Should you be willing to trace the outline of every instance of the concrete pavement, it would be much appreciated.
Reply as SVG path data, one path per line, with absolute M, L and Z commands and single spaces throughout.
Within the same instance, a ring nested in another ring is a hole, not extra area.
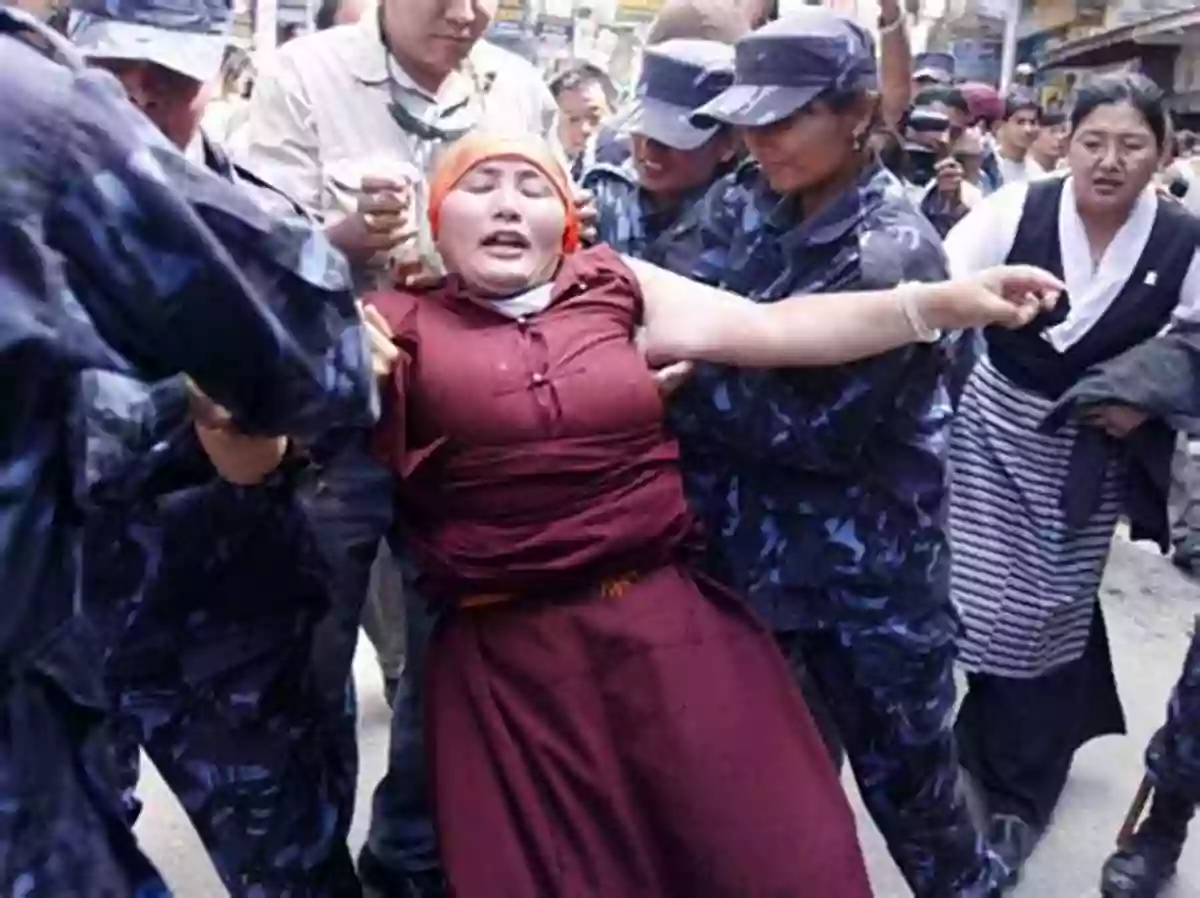
M 1055 825 L 1030 863 L 1024 883 L 1012 898 L 1095 898 L 1100 867 L 1108 854 L 1143 772 L 1141 756 L 1149 737 L 1162 722 L 1168 691 L 1178 678 L 1192 618 L 1200 612 L 1200 587 L 1186 579 L 1156 553 L 1118 539 L 1102 591 L 1115 663 L 1129 723 L 1130 737 L 1097 740 L 1080 752 Z M 173 798 L 147 764 L 148 774 L 141 789 L 147 806 L 137 831 L 144 847 L 161 868 L 179 898 L 221 898 L 225 895 L 196 837 Z M 377 671 L 367 650 L 356 659 L 356 676 L 361 688 L 360 740 L 362 760 L 359 801 L 352 839 L 356 849 L 364 837 L 372 787 L 382 774 L 386 756 L 388 716 Z M 906 898 L 910 895 L 855 795 L 863 841 L 877 898 Z M 1200 826 L 1197 822 L 1181 867 L 1181 875 L 1166 898 L 1200 898 Z

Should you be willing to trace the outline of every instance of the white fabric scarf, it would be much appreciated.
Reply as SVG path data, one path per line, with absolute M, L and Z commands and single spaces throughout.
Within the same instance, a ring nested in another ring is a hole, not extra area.
M 549 307 L 553 298 L 553 283 L 547 283 L 520 294 L 502 299 L 484 299 L 479 301 L 501 314 L 512 319 L 519 319 L 535 315 L 542 312 Z
M 1093 266 L 1091 249 L 1077 206 L 1072 178 L 1068 177 L 1064 185 L 1058 220 L 1061 259 L 1070 307 L 1066 320 L 1045 332 L 1045 338 L 1060 352 L 1065 352 L 1081 340 L 1106 312 L 1123 290 L 1147 245 L 1157 216 L 1158 200 L 1154 187 L 1149 185 L 1138 198 L 1129 216 L 1107 248 L 1098 265 Z M 1151 271 L 1146 273 L 1146 283 L 1151 286 L 1158 278 L 1157 272 Z

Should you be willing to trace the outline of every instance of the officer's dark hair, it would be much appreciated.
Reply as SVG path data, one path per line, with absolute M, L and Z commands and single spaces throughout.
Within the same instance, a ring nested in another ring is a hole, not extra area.
M 1062 124 L 1068 120 L 1066 113 L 1060 110 L 1047 110 L 1042 112 L 1039 119 L 1039 123 L 1043 126 L 1048 127 L 1054 127 Z
M 862 89 L 831 89 L 820 94 L 817 98 L 831 111 L 835 113 L 841 113 L 850 110 L 856 103 L 860 102 L 866 91 Z
M 961 91 L 954 87 L 938 85 L 924 88 L 917 93 L 911 103 L 911 108 L 919 107 L 938 103 L 961 112 L 970 116 L 970 107 L 965 97 Z
M 840 114 L 849 111 L 869 93 L 864 89 L 856 89 L 828 90 L 817 97 L 833 114 Z M 871 112 L 871 117 L 860 137 L 865 145 L 875 140 L 880 133 L 889 134 L 893 133 L 886 125 L 882 113 L 881 104 L 876 102 Z M 897 149 L 901 156 L 893 161 L 898 165 L 903 165 L 904 152 L 902 146 Z M 885 166 L 891 169 L 891 164 L 884 159 Z M 880 152 L 881 160 L 884 154 Z
M 1128 104 L 1140 114 L 1153 134 L 1159 149 L 1165 148 L 1169 130 L 1169 123 L 1163 91 L 1150 79 L 1139 73 L 1115 73 L 1097 77 L 1078 89 L 1075 104 L 1070 117 L 1071 133 L 1077 131 L 1090 115 L 1102 106 Z
M 1016 90 L 1009 93 L 1005 98 L 1004 121 L 1008 121 L 1020 112 L 1031 110 L 1040 118 L 1042 111 L 1040 103 L 1035 94 L 1027 90 Z
M 317 31 L 321 31 L 326 30 L 335 26 L 337 17 L 341 4 L 341 0 L 322 0 L 314 17 L 314 26 Z
M 581 89 L 592 83 L 600 84 L 611 103 L 616 97 L 615 86 L 607 73 L 597 65 L 587 62 L 573 62 L 550 79 L 548 86 L 556 101 L 566 92 Z
M 908 170 L 908 162 L 904 142 L 898 133 L 891 129 L 881 126 L 870 133 L 869 142 L 872 146 L 880 163 L 898 177 L 904 178 Z

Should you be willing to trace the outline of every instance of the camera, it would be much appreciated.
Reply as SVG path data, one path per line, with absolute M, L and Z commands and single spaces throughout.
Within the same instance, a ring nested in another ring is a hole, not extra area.
M 924 145 L 910 142 L 905 146 L 906 163 L 904 170 L 904 178 L 912 184 L 919 186 L 924 186 L 931 182 L 936 176 L 936 165 L 944 155 Z
M 938 110 L 926 107 L 918 107 L 910 110 L 906 120 L 906 140 L 904 146 L 906 158 L 904 176 L 912 184 L 924 186 L 935 178 L 937 163 L 948 155 L 950 134 L 952 123 L 946 114 Z

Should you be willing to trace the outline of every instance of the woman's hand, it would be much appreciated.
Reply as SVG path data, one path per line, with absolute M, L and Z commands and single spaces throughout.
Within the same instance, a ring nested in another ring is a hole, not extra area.
M 596 242 L 598 234 L 599 211 L 595 196 L 592 192 L 585 190 L 578 190 L 574 198 L 575 210 L 580 222 L 580 233 L 581 241 L 586 245 L 590 245 Z
M 366 328 L 368 337 L 368 346 L 371 354 L 373 371 L 377 379 L 381 380 L 390 376 L 400 355 L 399 349 L 393 343 L 394 333 L 384 316 L 375 308 L 358 301 L 357 308 Z
M 189 398 L 192 410 L 194 428 L 201 446 L 222 479 L 237 485 L 252 486 L 260 483 L 279 466 L 287 449 L 288 441 L 287 437 L 263 437 L 242 435 L 234 426 L 229 412 L 216 403 L 189 381 Z
M 945 330 L 963 330 L 993 325 L 1016 329 L 1029 323 L 1039 314 L 1054 307 L 1065 287 L 1059 279 L 1039 268 L 1022 265 L 989 268 L 973 279 L 948 281 L 940 284 L 908 285 L 922 290 L 916 302 L 919 313 L 928 327 Z
M 1124 439 L 1149 419 L 1149 414 L 1135 407 L 1120 405 L 1103 405 L 1087 409 L 1084 414 L 1084 422 L 1103 429 L 1113 438 Z
M 686 361 L 673 363 L 654 370 L 653 375 L 660 397 L 664 400 L 668 399 L 689 380 L 694 370 L 694 364 Z

